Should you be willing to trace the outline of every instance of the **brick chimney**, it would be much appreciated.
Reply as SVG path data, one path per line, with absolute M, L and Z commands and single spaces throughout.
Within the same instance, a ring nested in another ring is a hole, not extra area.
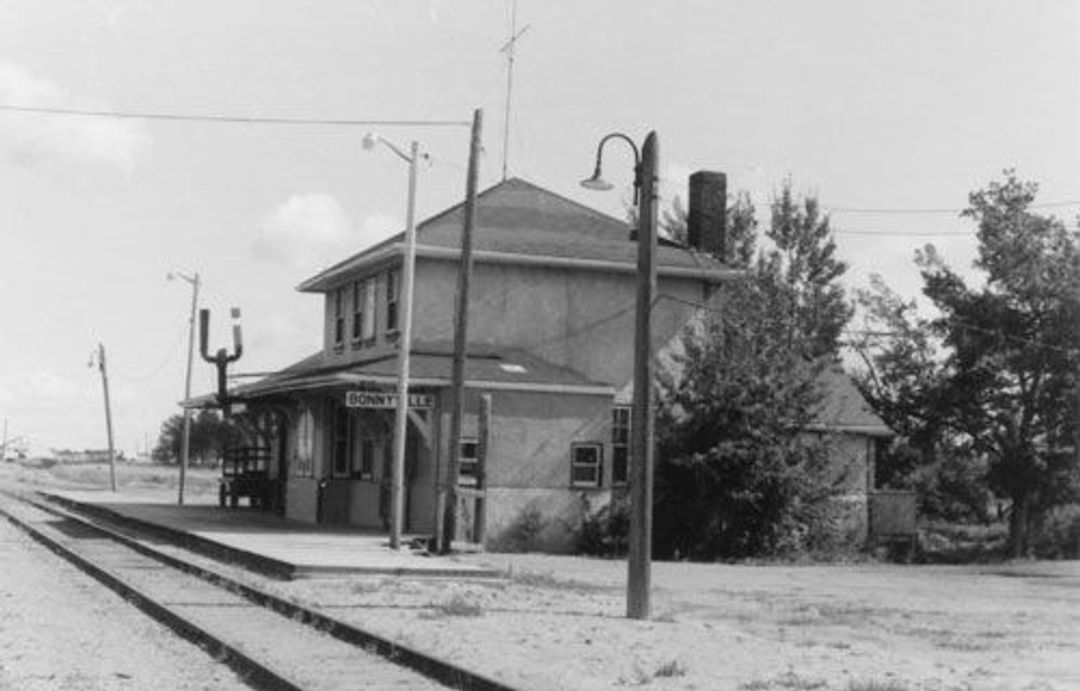
M 727 259 L 726 254 L 726 175 L 720 172 L 710 171 L 698 171 L 689 176 L 689 202 L 687 236 L 689 247 L 711 254 L 723 261 Z

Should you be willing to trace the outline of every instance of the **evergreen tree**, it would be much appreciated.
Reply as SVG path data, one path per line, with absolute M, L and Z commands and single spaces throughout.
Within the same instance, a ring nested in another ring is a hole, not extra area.
M 832 482 L 826 444 L 801 434 L 821 399 L 816 380 L 821 370 L 836 356 L 840 335 L 852 311 L 837 281 L 847 268 L 836 256 L 828 221 L 813 198 L 798 202 L 788 182 L 772 204 L 771 223 L 765 234 L 772 248 L 758 250 L 753 207 L 743 195 L 728 216 L 728 261 L 747 270 L 746 279 L 726 287 L 720 312 L 708 315 L 700 328 L 687 332 L 676 372 L 662 380 L 658 420 L 656 543 L 660 556 L 682 555 L 697 558 L 735 558 L 808 548 L 830 536 Z M 663 217 L 673 236 L 684 216 L 678 208 Z

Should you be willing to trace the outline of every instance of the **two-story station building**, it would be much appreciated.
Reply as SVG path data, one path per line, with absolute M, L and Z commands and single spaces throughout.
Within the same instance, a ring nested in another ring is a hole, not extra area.
M 584 513 L 603 505 L 627 481 L 637 246 L 628 224 L 519 179 L 509 179 L 477 195 L 468 322 L 465 411 L 460 449 L 462 486 L 475 484 L 478 414 L 482 393 L 490 396 L 491 419 L 485 477 L 487 541 L 495 544 L 526 522 L 537 547 L 552 550 L 569 548 Z M 404 248 L 401 234 L 356 254 L 301 283 L 299 290 L 324 296 L 323 347 L 313 355 L 274 374 L 229 391 L 254 439 L 263 447 L 269 481 L 268 504 L 292 520 L 385 528 L 389 510 L 389 481 L 400 322 L 400 281 Z M 412 330 L 409 418 L 404 485 L 406 533 L 434 535 L 438 499 L 447 479 L 454 308 L 464 210 L 459 204 L 418 224 Z M 653 314 L 654 352 L 664 352 L 701 306 L 716 301 L 721 283 L 739 275 L 708 252 L 662 242 L 657 252 L 658 295 Z M 723 214 L 698 214 L 715 227 L 691 229 L 697 245 L 722 248 Z M 472 500 L 467 491 L 460 503 L 460 538 L 474 534 Z M 696 198 L 706 198 L 719 174 L 698 174 Z

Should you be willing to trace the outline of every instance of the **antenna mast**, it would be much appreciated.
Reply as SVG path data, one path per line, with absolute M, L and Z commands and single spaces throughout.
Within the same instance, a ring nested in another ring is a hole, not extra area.
M 509 130 L 511 115 L 511 103 L 516 41 L 530 28 L 528 24 L 518 32 L 516 23 L 517 7 L 517 0 L 511 0 L 511 19 L 510 38 L 498 51 L 507 54 L 507 79 L 503 141 L 502 180 L 506 181 L 508 173 Z

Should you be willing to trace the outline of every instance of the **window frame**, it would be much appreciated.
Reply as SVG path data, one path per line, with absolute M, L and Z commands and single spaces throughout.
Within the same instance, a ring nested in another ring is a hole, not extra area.
M 334 343 L 335 347 L 344 345 L 345 328 L 344 305 L 344 287 L 338 287 L 334 292 L 334 329 L 333 333 L 334 337 Z
M 356 345 L 362 341 L 363 328 L 363 324 L 365 313 L 364 296 L 367 280 L 354 280 L 352 286 L 353 310 L 353 316 L 351 335 L 353 344 Z
M 373 341 L 376 336 L 376 281 L 372 278 L 365 280 L 364 303 L 363 314 L 364 318 L 361 329 L 361 337 L 362 341 L 367 342 Z
M 386 273 L 385 301 L 386 309 L 385 320 L 386 332 L 389 334 L 397 333 L 400 329 L 400 312 L 399 308 L 400 296 L 401 271 L 396 269 L 389 269 Z
M 632 406 L 617 405 L 612 408 L 612 419 L 611 442 L 612 451 L 611 466 L 611 486 L 623 487 L 629 485 L 629 479 L 632 435 Z M 623 474 L 621 479 L 617 477 L 617 471 L 621 467 Z M 619 418 L 625 415 L 625 424 L 621 424 Z M 624 437 L 619 433 L 625 433 Z
M 604 444 L 600 442 L 572 442 L 570 452 L 570 484 L 571 488 L 590 489 L 597 489 L 603 487 L 603 456 Z M 589 450 L 595 452 L 595 461 L 593 465 L 595 480 L 580 480 L 576 478 L 577 471 L 581 464 L 577 458 L 578 451 Z

